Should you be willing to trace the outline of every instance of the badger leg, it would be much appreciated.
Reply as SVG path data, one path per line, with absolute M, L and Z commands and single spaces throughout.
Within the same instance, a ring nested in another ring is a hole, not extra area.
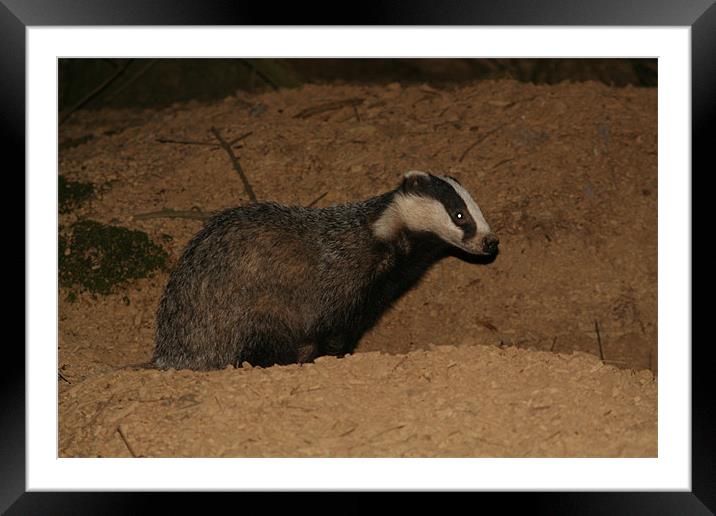
M 322 339 L 320 343 L 319 350 L 321 354 L 330 355 L 341 357 L 348 353 L 352 353 L 360 337 L 360 335 L 355 332 L 348 332 L 348 333 L 332 335 Z
M 297 346 L 296 351 L 296 361 L 300 364 L 311 362 L 318 356 L 318 350 L 317 346 L 312 343 L 307 343 Z
M 253 346 L 244 347 L 234 360 L 234 366 L 239 367 L 245 361 L 253 366 L 268 367 L 275 365 L 286 365 L 298 363 L 300 364 L 313 361 L 319 355 L 318 348 L 313 342 L 306 341 L 296 345 L 292 345 L 287 342 L 282 343 L 272 339 L 261 342 L 257 339 L 253 339 Z

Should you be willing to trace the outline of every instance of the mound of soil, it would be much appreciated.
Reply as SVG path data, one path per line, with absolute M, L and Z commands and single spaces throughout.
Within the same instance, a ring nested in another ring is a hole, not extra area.
M 237 94 L 215 104 L 187 103 L 160 110 L 109 110 L 78 112 L 60 129 L 61 148 L 60 171 L 68 180 L 95 183 L 97 196 L 59 218 L 62 226 L 85 218 L 145 231 L 176 260 L 189 239 L 201 226 L 201 220 L 174 217 L 165 210 L 209 212 L 248 202 L 241 180 L 209 130 L 214 126 L 231 142 L 259 200 L 321 206 L 367 198 L 395 187 L 404 171 L 420 168 L 457 177 L 474 196 L 502 244 L 496 261 L 479 266 L 453 257 L 443 260 L 366 335 L 352 357 L 299 367 L 203 372 L 113 371 L 117 366 L 145 361 L 151 357 L 155 310 L 168 273 L 133 282 L 120 292 L 101 297 L 82 292 L 72 303 L 61 288 L 59 342 L 60 449 L 63 456 L 118 456 L 129 453 L 127 442 L 141 455 L 519 456 L 653 456 L 656 452 L 656 387 L 651 372 L 633 374 L 631 370 L 657 369 L 657 90 L 613 87 L 592 83 L 535 86 L 511 81 L 487 81 L 447 90 L 423 86 L 311 86 L 256 95 Z
M 215 372 L 169 371 L 121 371 L 95 376 L 66 391 L 60 406 L 62 432 L 60 442 L 60 456 L 239 457 L 630 457 L 657 456 L 657 390 L 653 375 L 646 370 L 637 374 L 602 364 L 595 356 L 580 353 L 569 355 L 473 345 L 440 347 L 399 356 L 370 352 L 340 358 L 322 357 L 312 364 L 258 368 L 230 368 Z

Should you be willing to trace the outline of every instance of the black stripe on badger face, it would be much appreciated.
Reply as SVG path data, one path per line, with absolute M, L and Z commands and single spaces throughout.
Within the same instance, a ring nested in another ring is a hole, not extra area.
M 453 223 L 463 231 L 463 242 L 474 237 L 477 231 L 477 225 L 465 202 L 452 185 L 440 178 L 431 174 L 414 174 L 405 178 L 402 187 L 403 191 L 410 194 L 433 198 L 440 202 L 444 207 Z M 454 178 L 449 178 L 452 179 L 459 184 Z

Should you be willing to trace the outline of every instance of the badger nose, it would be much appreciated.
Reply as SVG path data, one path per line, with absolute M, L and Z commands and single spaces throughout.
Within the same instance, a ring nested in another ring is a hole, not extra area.
M 497 236 L 491 233 L 483 238 L 482 246 L 483 244 L 483 252 L 490 254 L 495 254 L 498 248 L 499 240 Z

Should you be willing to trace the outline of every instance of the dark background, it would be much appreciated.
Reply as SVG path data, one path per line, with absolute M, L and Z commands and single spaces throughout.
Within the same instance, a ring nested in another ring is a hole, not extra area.
M 306 83 L 365 83 L 382 84 L 400 81 L 403 85 L 426 83 L 443 88 L 470 81 L 497 79 L 510 79 L 538 84 L 553 84 L 565 81 L 597 81 L 614 86 L 657 87 L 657 59 L 350 59 L 87 59 L 59 59 L 59 110 L 65 112 L 79 105 L 88 108 L 164 107 L 173 103 L 192 100 L 209 101 L 223 98 L 239 90 L 258 92 L 285 87 L 297 87 Z

